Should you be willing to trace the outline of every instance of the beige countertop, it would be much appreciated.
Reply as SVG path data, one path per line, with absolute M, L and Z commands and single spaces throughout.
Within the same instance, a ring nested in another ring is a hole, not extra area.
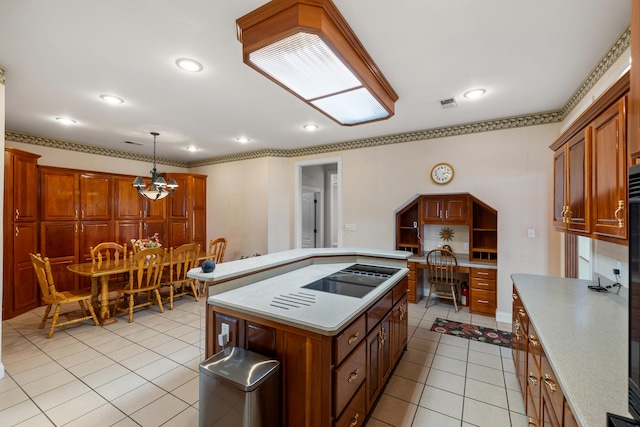
M 580 426 L 586 427 L 606 425 L 606 412 L 629 417 L 627 392 L 628 368 L 628 304 L 627 289 L 623 288 L 619 294 L 594 292 L 586 288 L 592 281 L 525 274 L 512 274 L 512 279 L 530 319 L 573 413 Z

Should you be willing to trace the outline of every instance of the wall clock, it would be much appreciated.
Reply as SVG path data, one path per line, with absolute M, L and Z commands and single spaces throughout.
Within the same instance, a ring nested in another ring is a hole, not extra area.
M 438 163 L 432 168 L 430 176 L 433 182 L 440 185 L 449 183 L 453 179 L 454 173 L 454 169 L 450 164 L 446 163 Z

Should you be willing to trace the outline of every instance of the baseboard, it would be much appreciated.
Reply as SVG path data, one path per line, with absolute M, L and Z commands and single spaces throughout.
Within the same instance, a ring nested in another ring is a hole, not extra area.
M 496 311 L 496 321 L 498 322 L 511 324 L 512 322 L 512 315 L 511 311 L 507 312 L 504 312 Z

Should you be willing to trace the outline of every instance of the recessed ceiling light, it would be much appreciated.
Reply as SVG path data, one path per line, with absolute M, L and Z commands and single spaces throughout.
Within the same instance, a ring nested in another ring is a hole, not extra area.
M 316 130 L 320 127 L 318 125 L 312 124 L 307 124 L 303 126 L 304 129 L 311 132 Z
M 197 147 L 193 146 L 190 146 L 186 147 L 187 150 L 193 152 L 199 151 L 199 149 Z
M 57 120 L 59 123 L 67 125 L 75 124 L 76 122 L 77 121 L 70 118 L 60 117 L 56 117 L 55 120 Z
M 240 137 L 236 138 L 237 141 L 241 143 L 247 143 L 251 141 L 249 138 L 245 137 Z
M 102 94 L 104 95 L 100 95 L 100 98 L 106 102 L 112 104 L 120 104 L 124 103 L 124 100 L 118 97 L 111 95 L 106 95 Z
M 177 66 L 184 70 L 194 72 L 198 72 L 202 70 L 203 68 L 202 64 L 194 60 L 187 58 L 181 58 L 176 60 L 176 62 Z
M 478 89 L 474 89 L 466 92 L 463 96 L 466 98 L 477 98 L 485 94 L 487 90 L 479 88 Z

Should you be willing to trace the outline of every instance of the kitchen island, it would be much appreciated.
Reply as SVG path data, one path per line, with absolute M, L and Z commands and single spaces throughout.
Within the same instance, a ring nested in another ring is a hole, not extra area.
M 282 372 L 282 404 L 283 426 L 338 426 L 361 425 L 372 408 L 391 372 L 406 347 L 407 337 L 407 258 L 412 254 L 401 251 L 335 248 L 331 249 L 300 249 L 220 264 L 213 273 L 203 273 L 197 269 L 190 270 L 189 276 L 207 283 L 209 292 L 206 319 L 207 358 L 221 350 L 220 342 L 245 348 L 279 360 Z M 355 264 L 395 269 L 393 273 L 360 298 L 304 287 L 343 270 Z
M 513 341 L 514 361 L 526 404 L 527 416 L 536 425 L 577 425 L 587 427 L 605 425 L 607 412 L 629 417 L 627 406 L 628 344 L 628 300 L 626 288 L 621 289 L 620 294 L 595 292 L 586 288 L 592 281 L 525 274 L 512 274 L 514 306 L 513 314 L 514 330 Z

